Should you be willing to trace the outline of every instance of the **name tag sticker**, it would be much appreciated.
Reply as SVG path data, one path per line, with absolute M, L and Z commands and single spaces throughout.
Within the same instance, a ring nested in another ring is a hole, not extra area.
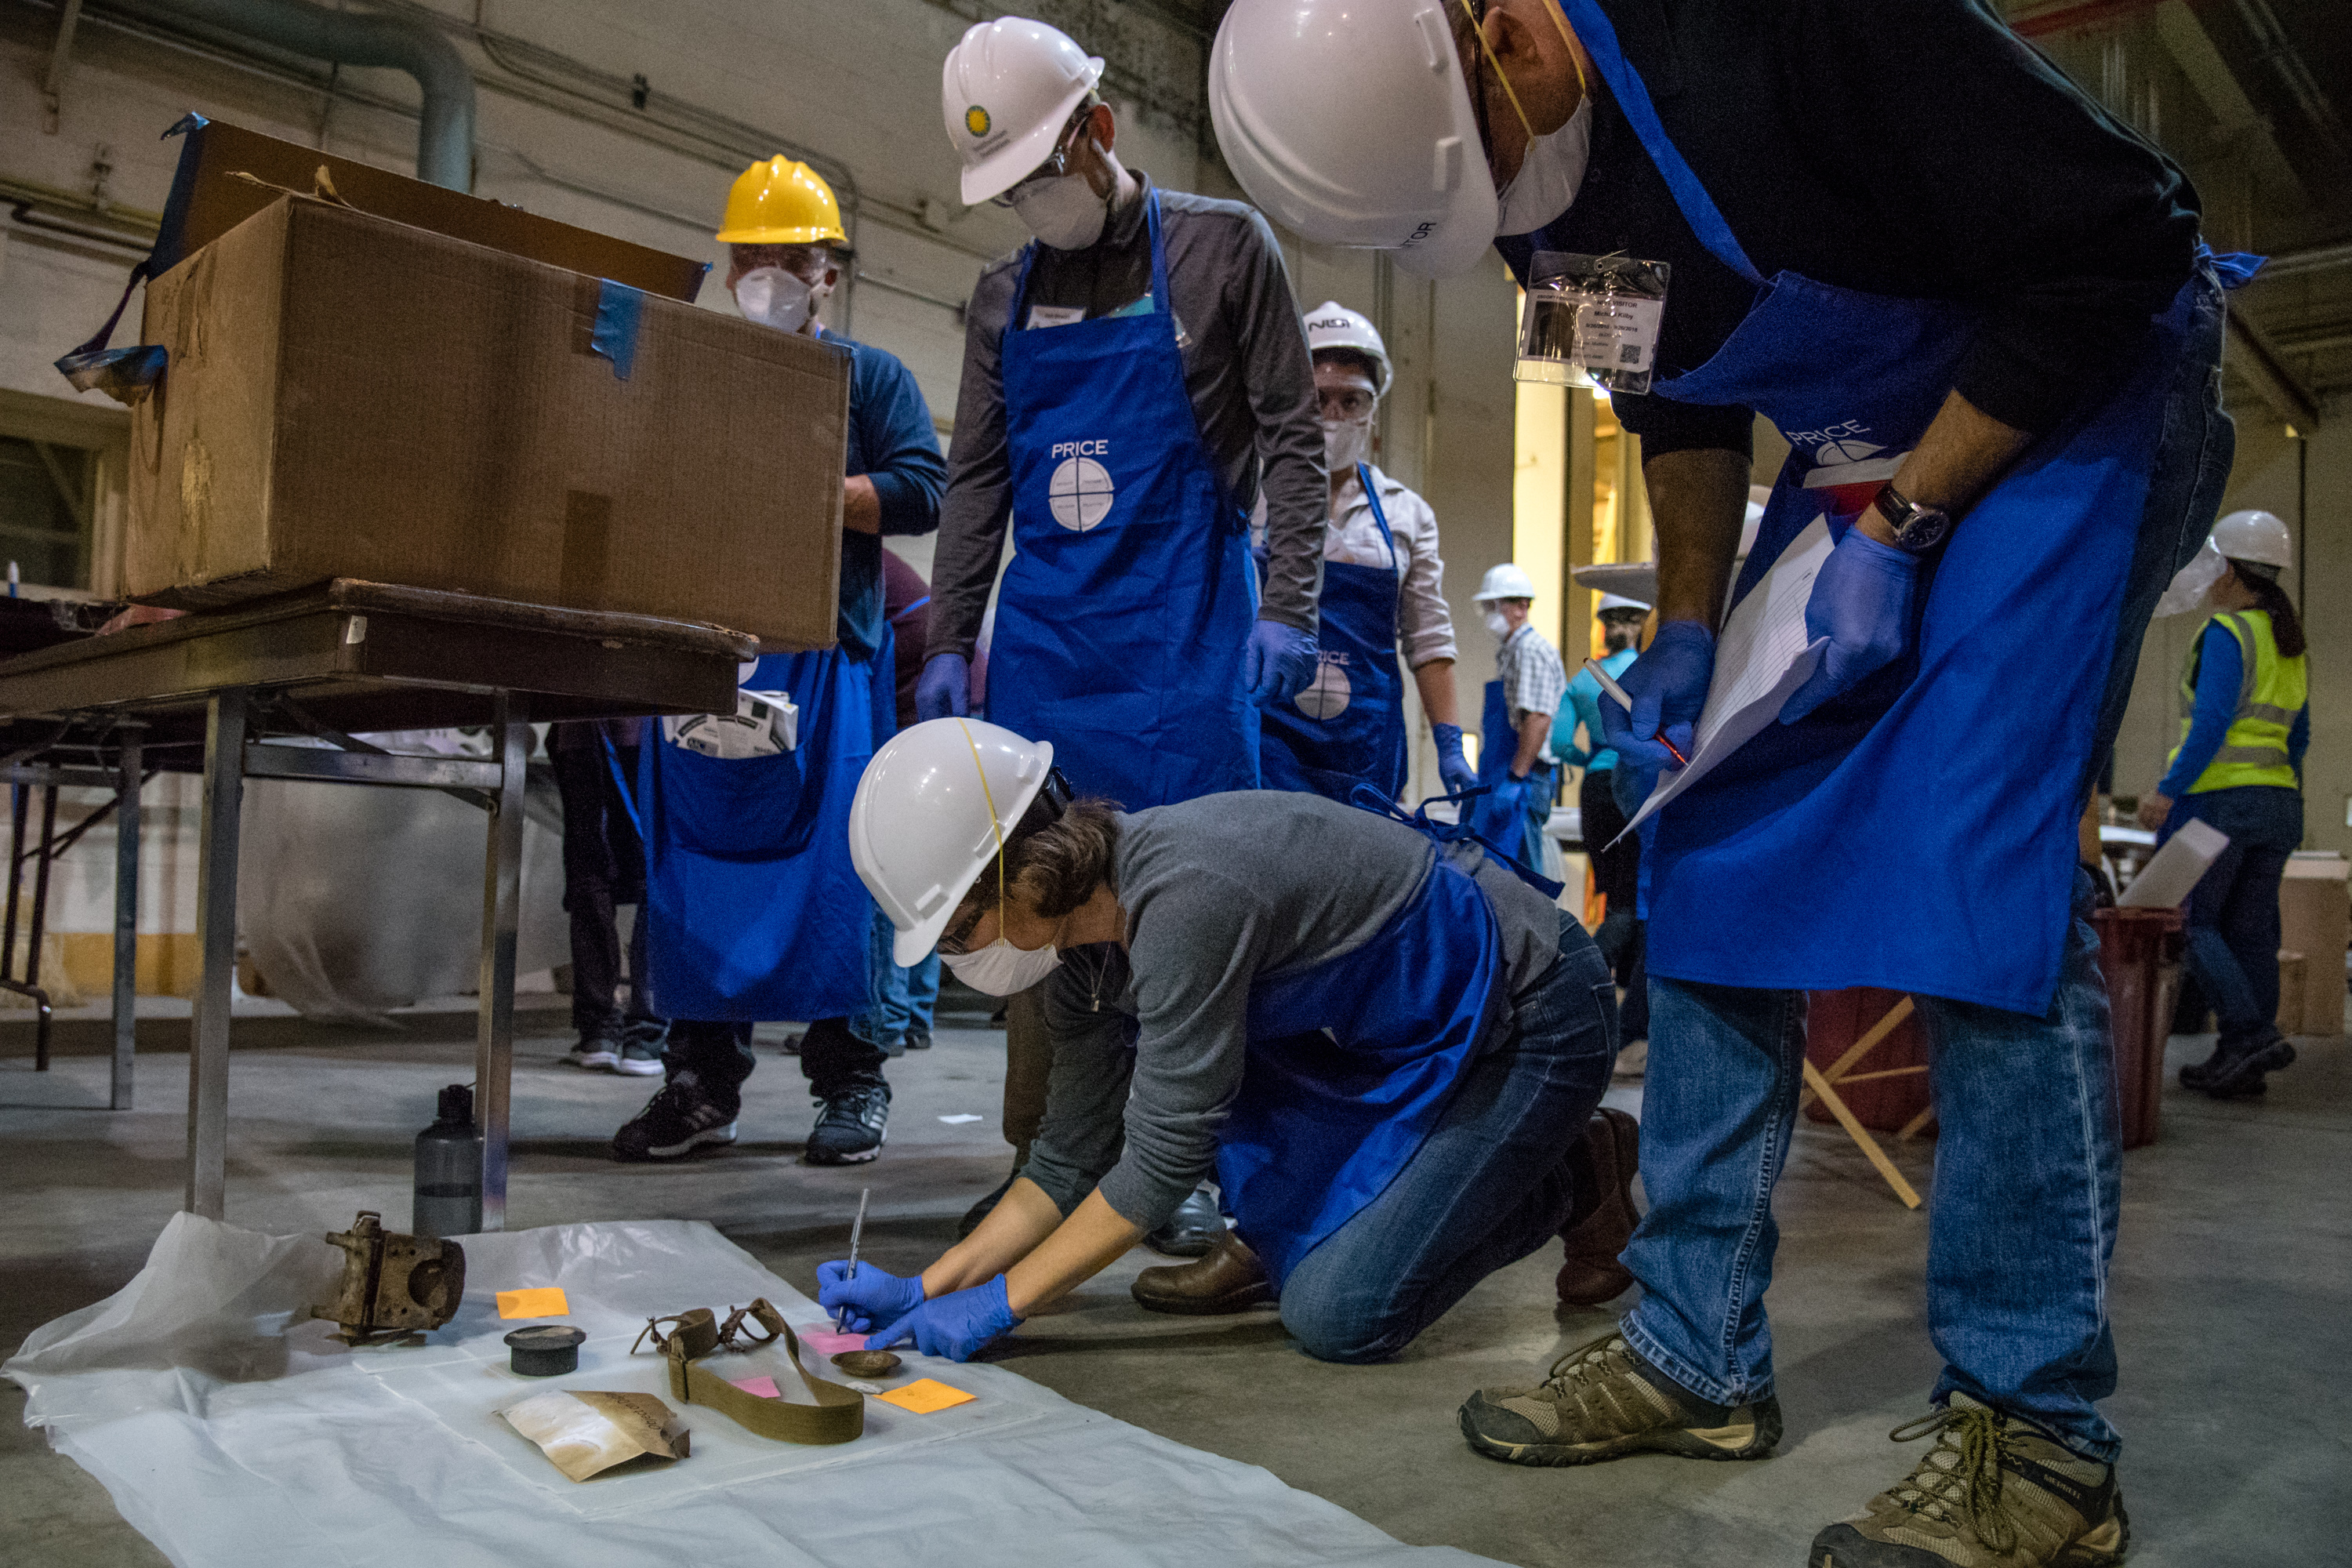
M 1055 307 L 1042 305 L 1032 305 L 1027 322 L 1028 329 L 1048 328 L 1077 323 L 1087 319 L 1084 307 Z

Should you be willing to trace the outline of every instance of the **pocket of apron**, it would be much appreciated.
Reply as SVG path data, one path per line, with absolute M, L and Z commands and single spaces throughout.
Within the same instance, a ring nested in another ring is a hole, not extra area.
M 662 807 L 671 846 L 714 858 L 755 861 L 796 854 L 805 847 L 818 821 L 824 781 L 824 759 L 805 749 L 749 759 L 723 760 L 706 757 L 664 742 L 660 763 Z M 804 757 L 814 764 L 814 773 L 803 764 Z

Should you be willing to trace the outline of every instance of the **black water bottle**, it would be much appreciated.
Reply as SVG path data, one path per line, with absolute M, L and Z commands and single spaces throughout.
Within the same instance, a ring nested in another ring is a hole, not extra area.
M 478 1233 L 482 1216 L 481 1183 L 483 1143 L 473 1121 L 473 1090 L 462 1083 L 440 1089 L 436 1121 L 416 1135 L 415 1155 L 415 1190 L 412 1231 L 420 1237 L 444 1237 Z

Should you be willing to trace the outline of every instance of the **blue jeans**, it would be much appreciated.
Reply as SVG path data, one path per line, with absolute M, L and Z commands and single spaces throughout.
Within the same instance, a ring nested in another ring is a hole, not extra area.
M 2223 1049 L 2234 1050 L 2273 1035 L 2279 1002 L 2277 954 L 2281 941 L 2279 890 L 2284 866 L 2303 837 L 2303 801 L 2298 790 L 2277 786 L 2242 786 L 2185 795 L 2176 802 L 2165 831 L 2168 837 L 2184 820 L 2198 819 L 2230 836 L 2230 842 L 2201 878 L 2188 901 L 2188 963 L 2207 1002 L 2213 1007 Z
M 883 1046 L 916 1032 L 928 1037 L 932 1027 L 940 981 L 940 961 L 936 949 L 915 966 L 899 966 L 892 956 L 896 931 L 888 918 L 877 909 L 869 938 L 869 972 L 873 980 L 868 1008 L 853 1021 L 852 1029 L 868 1042 Z
M 2119 1128 L 2107 1000 L 2096 956 L 2089 877 L 2079 873 L 2058 988 L 2043 1017 L 1924 995 L 1914 998 L 1928 1036 L 1939 1133 L 1931 1199 L 1927 1301 L 1931 1339 L 1947 1362 L 1933 1397 L 1940 1405 L 1955 1391 L 2042 1424 L 2080 1453 L 2112 1461 L 2120 1439 L 2095 1405 L 2115 1389 L 2117 1365 L 2107 1310 L 2108 1273 L 2119 1207 Z M 1651 1052 L 1643 1117 L 1642 1172 L 1651 1206 L 1622 1258 L 1645 1292 L 1622 1326 L 1628 1341 L 1651 1363 L 1705 1400 L 1738 1405 L 1772 1388 L 1771 1339 L 1763 1304 L 1778 1236 L 1770 1202 L 1790 1144 L 1805 1053 L 1805 994 L 1697 984 L 1653 974 Z
M 1558 965 L 1517 1006 L 1513 1038 L 1473 1064 L 1429 1138 L 1381 1194 L 1312 1250 L 1289 1274 L 1281 1296 L 1282 1321 L 1309 1354 L 1327 1361 L 1360 1363 L 1391 1358 L 1486 1277 L 1540 1248 L 1567 1221 L 1576 1199 L 1570 1159 L 1608 1085 L 1618 1043 L 1614 986 L 1607 965 L 1579 922 L 1562 913 Z

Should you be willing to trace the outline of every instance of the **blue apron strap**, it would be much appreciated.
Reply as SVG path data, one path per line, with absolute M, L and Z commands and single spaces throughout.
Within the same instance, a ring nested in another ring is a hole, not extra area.
M 1391 571 L 1394 571 L 1397 564 L 1397 553 L 1392 533 L 1379 499 L 1369 465 L 1360 462 L 1357 467 L 1357 475 L 1369 506 L 1388 548 Z
M 1707 249 L 1749 283 L 1762 287 L 1766 280 L 1750 261 L 1720 213 L 1665 132 L 1642 79 L 1623 56 L 1614 30 L 1594 0 L 1559 0 L 1563 14 L 1616 98 L 1618 105 L 1667 184 L 1680 211 Z
M 1415 829 L 1440 846 L 1470 840 L 1478 844 L 1487 857 L 1549 898 L 1558 900 L 1565 885 L 1547 878 L 1470 827 L 1467 811 L 1461 812 L 1456 824 L 1447 825 L 1432 820 L 1427 814 L 1427 801 L 1409 814 L 1372 785 L 1360 783 L 1351 790 L 1348 804 L 1387 816 Z M 1444 798 L 1461 804 L 1491 792 L 1491 785 L 1480 785 Z
M 2236 252 L 2214 252 L 2205 241 L 2200 240 L 2195 259 L 2212 266 L 2224 289 L 2234 289 L 2252 280 L 2258 271 L 2269 260 L 2269 257 Z
M 643 826 L 631 785 L 625 776 L 618 762 L 617 752 L 610 735 L 603 732 L 601 725 L 598 739 L 604 752 L 608 769 L 615 782 L 625 812 L 642 844 L 646 842 Z M 658 737 L 659 718 L 647 721 L 656 730 L 653 744 L 664 743 Z

